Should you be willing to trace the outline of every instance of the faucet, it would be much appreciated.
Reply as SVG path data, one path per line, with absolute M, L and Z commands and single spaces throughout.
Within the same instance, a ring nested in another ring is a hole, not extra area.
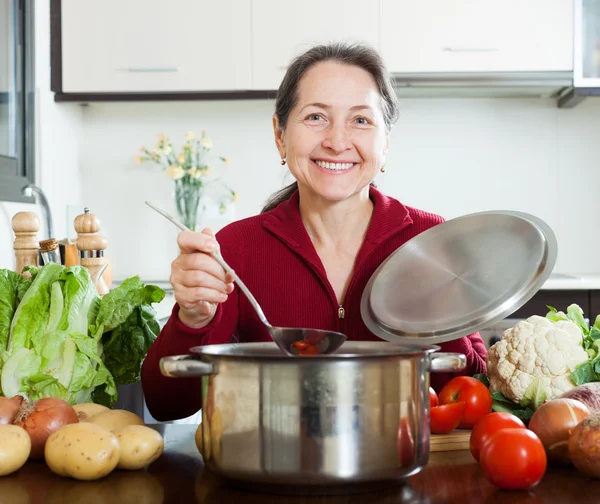
M 36 201 L 39 202 L 42 207 L 45 217 L 46 223 L 46 227 L 48 234 L 48 238 L 55 238 L 53 232 L 53 224 L 51 212 L 49 205 L 44 193 L 41 188 L 33 184 L 28 184 L 22 188 L 22 194 L 27 197 L 32 197 L 35 192 L 37 194 Z

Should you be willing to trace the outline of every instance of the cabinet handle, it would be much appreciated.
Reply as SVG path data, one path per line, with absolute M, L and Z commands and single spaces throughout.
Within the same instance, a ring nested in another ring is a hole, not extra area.
M 484 53 L 496 52 L 499 50 L 496 48 L 488 48 L 468 47 L 452 46 L 448 46 L 441 49 L 445 52 L 464 53 L 475 53 L 473 52 Z
M 179 68 L 175 67 L 128 67 L 130 68 L 118 69 L 116 71 L 122 71 L 136 73 L 146 72 L 151 73 L 162 73 L 177 72 Z

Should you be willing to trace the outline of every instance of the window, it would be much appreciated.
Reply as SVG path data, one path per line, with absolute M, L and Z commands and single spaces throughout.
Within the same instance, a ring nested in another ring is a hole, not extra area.
M 34 27 L 33 8 L 34 0 L 0 0 L 0 201 L 32 201 L 22 194 L 22 188 L 29 183 L 34 182 L 34 74 Z

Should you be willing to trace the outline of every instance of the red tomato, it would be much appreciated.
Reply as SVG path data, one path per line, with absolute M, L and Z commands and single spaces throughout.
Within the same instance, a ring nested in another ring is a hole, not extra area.
M 465 406 L 463 402 L 458 402 L 450 404 L 437 406 L 430 408 L 430 427 L 431 433 L 438 434 L 443 434 L 448 433 L 457 428 L 463 415 Z
M 448 404 L 456 402 L 465 402 L 465 408 L 464 415 L 459 425 L 459 428 L 472 428 L 479 419 L 492 411 L 492 400 L 490 392 L 485 385 L 476 379 L 468 376 L 460 376 L 454 378 L 443 387 L 439 395 L 439 400 L 440 404 Z
M 415 456 L 415 445 L 414 441 L 407 418 L 403 417 L 400 422 L 397 441 L 399 461 L 402 466 L 412 464 Z
M 430 408 L 437 406 L 438 406 L 439 400 L 437 394 L 433 388 L 429 386 L 429 396 Z
M 483 416 L 474 426 L 470 436 L 470 451 L 475 460 L 479 461 L 481 448 L 496 432 L 503 428 L 526 428 L 524 424 L 519 418 L 512 414 L 505 412 L 494 412 Z
M 515 490 L 521 490 L 533 487 L 541 480 L 545 473 L 547 465 L 547 459 L 543 444 L 536 434 L 528 429 L 518 428 L 506 428 L 498 431 L 482 446 L 480 454 L 480 464 L 485 475 L 492 483 L 502 489 Z

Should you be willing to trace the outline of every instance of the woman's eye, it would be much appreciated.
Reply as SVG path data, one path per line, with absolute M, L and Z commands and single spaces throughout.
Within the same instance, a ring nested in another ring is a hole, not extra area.
M 321 119 L 321 116 L 322 115 L 314 113 L 316 114 L 311 114 L 306 118 L 309 120 L 313 121 L 317 121 Z
M 369 124 L 369 120 L 367 118 L 363 117 L 359 117 L 354 120 L 359 124 L 363 125 L 367 125 Z

